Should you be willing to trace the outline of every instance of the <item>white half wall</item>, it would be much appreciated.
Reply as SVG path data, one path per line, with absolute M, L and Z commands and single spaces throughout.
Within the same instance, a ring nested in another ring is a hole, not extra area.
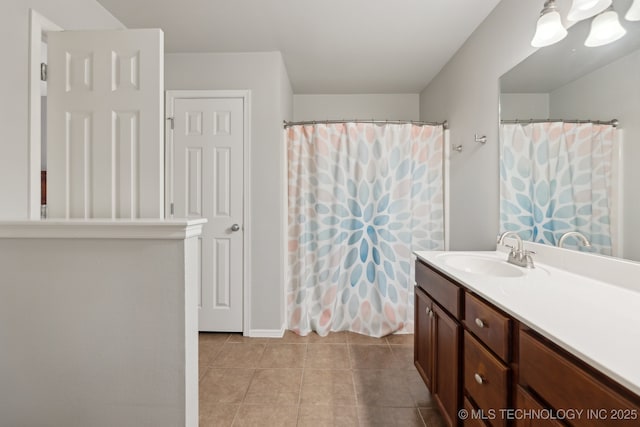
M 32 224 L 0 223 L 0 386 L 0 426 L 198 426 L 198 386 L 197 241 L 202 225 L 187 225 L 187 221 L 126 223 L 84 222 L 69 223 L 48 220 Z
M 461 153 L 453 152 L 451 156 L 450 188 L 451 250 L 486 250 L 494 248 L 499 225 L 499 154 L 498 131 L 499 77 L 534 51 L 530 43 L 543 2 L 515 0 L 502 0 L 440 72 L 420 94 L 420 115 L 422 120 L 433 121 L 448 120 L 450 126 L 451 144 L 464 146 Z M 487 136 L 487 143 L 483 145 L 474 142 L 475 133 Z
M 282 121 L 291 119 L 291 90 L 280 52 L 259 53 L 185 54 L 165 54 L 165 89 L 170 90 L 190 89 L 217 90 L 251 90 L 251 96 L 251 197 L 249 201 L 251 217 L 252 248 L 246 259 L 250 260 L 251 277 L 248 283 L 251 299 L 250 325 L 244 329 L 281 331 L 284 319 L 284 247 L 285 195 L 283 182 L 286 165 L 284 159 L 283 130 Z
M 0 107 L 0 128 L 3 132 L 0 147 L 0 169 L 2 173 L 0 181 L 0 219 L 20 219 L 28 217 L 29 153 L 28 113 L 29 13 L 30 7 L 53 22 L 67 30 L 89 29 L 120 29 L 125 27 L 95 0 L 3 0 L 0 15 L 0 26 L 2 33 L 0 40 L 0 50 L 5 66 L 0 67 L 0 92 L 2 96 Z
M 318 120 L 335 120 L 364 119 L 387 120 L 419 120 L 419 94 L 295 94 L 293 98 L 293 120 L 297 121 Z

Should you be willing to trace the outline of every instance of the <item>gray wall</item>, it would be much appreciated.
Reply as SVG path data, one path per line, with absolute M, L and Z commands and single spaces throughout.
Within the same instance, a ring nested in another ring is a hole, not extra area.
M 66 30 L 123 28 L 122 24 L 94 0 L 3 0 L 0 16 L 0 53 L 4 66 L 0 67 L 0 92 L 2 99 L 0 106 L 0 129 L 2 129 L 2 140 L 0 151 L 0 169 L 1 173 L 0 186 L 0 219 L 28 218 L 28 84 L 29 8 L 32 8 Z
M 640 236 L 640 169 L 638 165 L 640 157 L 640 51 L 635 52 L 589 74 L 550 93 L 550 112 L 553 117 L 584 118 L 607 120 L 615 118 L 619 120 L 624 139 L 623 172 L 624 187 L 623 230 L 623 257 L 640 261 L 640 241 L 631 236 Z
M 281 330 L 284 320 L 284 225 L 286 220 L 284 184 L 285 171 L 282 121 L 291 118 L 291 90 L 280 52 L 259 53 L 199 54 L 165 54 L 165 88 L 169 90 L 190 89 L 228 90 L 235 89 L 251 89 L 251 213 L 252 217 L 251 230 L 252 236 L 251 261 L 252 279 L 249 285 L 251 289 L 251 329 L 268 330 Z
M 499 77 L 534 51 L 530 44 L 543 1 L 502 0 L 441 71 L 420 94 L 420 119 L 432 121 L 449 120 L 452 144 L 463 144 L 463 153 L 451 153 L 451 192 L 450 208 L 451 250 L 486 250 L 495 248 L 495 240 L 498 232 L 499 216 L 498 131 Z M 487 136 L 487 144 L 483 146 L 474 142 L 474 133 Z
M 544 119 L 549 118 L 549 95 L 545 93 L 502 93 L 500 96 L 500 119 L 505 120 L 528 119 Z
M 368 119 L 385 120 L 419 120 L 419 94 L 414 94 L 295 94 L 293 98 L 294 109 L 293 113 L 295 121 L 316 120 Z

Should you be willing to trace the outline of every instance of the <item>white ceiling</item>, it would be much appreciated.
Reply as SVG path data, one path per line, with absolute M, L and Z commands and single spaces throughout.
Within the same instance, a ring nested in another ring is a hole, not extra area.
M 298 94 L 327 93 L 418 93 L 428 84 L 500 0 L 175 0 L 97 0 L 128 28 L 160 27 L 165 31 L 165 52 L 243 52 L 278 51 L 282 53 L 294 92 Z

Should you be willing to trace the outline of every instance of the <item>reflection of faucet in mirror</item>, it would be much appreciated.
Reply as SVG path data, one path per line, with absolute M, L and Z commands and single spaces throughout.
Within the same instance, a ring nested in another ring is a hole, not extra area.
M 499 235 L 496 243 L 499 245 L 503 245 L 511 249 L 507 260 L 508 262 L 521 267 L 530 268 L 534 268 L 534 264 L 531 255 L 536 252 L 524 250 L 523 241 L 516 231 L 506 231 Z M 504 238 L 511 237 L 517 241 L 517 248 L 504 244 Z
M 587 238 L 581 233 L 577 231 L 571 231 L 563 234 L 560 238 L 557 244 L 558 247 L 562 248 L 564 243 L 568 237 L 574 237 L 578 238 L 581 242 L 583 246 L 587 248 L 591 247 L 591 244 Z

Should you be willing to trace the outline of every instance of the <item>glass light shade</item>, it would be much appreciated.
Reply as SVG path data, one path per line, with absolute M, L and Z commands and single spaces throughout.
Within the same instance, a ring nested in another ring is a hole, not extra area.
M 629 21 L 640 21 L 640 0 L 634 0 L 634 1 L 631 6 L 627 12 L 625 16 L 625 19 Z
M 563 27 L 560 15 L 557 11 L 554 10 L 543 14 L 538 20 L 535 34 L 530 44 L 535 47 L 544 47 L 555 43 L 565 38 L 567 34 L 567 30 Z
M 626 30 L 620 24 L 617 13 L 613 10 L 609 10 L 595 17 L 592 22 L 590 32 L 585 42 L 585 46 L 592 47 L 602 46 L 617 40 L 624 36 L 626 34 Z
M 573 0 L 572 5 L 566 18 L 571 21 L 577 21 L 586 19 L 596 15 L 605 10 L 612 4 L 612 0 Z

